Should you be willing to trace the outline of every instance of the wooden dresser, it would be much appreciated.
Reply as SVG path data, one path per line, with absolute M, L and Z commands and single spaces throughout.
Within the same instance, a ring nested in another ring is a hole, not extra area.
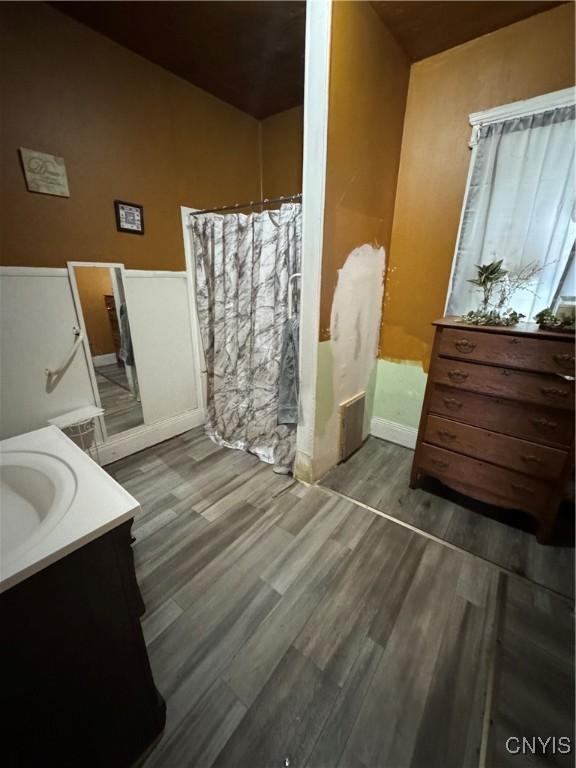
M 562 333 L 540 330 L 533 324 L 522 324 L 509 328 L 467 326 L 451 317 L 434 322 L 436 329 L 431 363 L 411 475 L 411 487 L 416 487 L 421 476 L 433 476 L 448 486 L 469 496 L 498 506 L 523 510 L 536 518 L 538 541 L 546 542 L 551 536 L 560 502 L 566 497 L 572 480 L 574 461 L 574 336 Z

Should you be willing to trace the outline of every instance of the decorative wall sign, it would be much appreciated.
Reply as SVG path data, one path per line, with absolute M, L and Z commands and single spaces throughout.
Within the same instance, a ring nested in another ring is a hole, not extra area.
M 133 203 L 117 200 L 114 203 L 115 209 L 117 230 L 126 233 L 144 235 L 144 229 L 143 206 Z
M 19 148 L 28 191 L 64 197 L 70 196 L 64 158 L 25 148 Z

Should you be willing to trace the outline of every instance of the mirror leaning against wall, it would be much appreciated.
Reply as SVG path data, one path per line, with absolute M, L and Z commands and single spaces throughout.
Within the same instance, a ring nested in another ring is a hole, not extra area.
M 124 276 L 124 266 L 120 264 L 89 262 L 68 262 L 68 269 L 79 323 L 84 333 L 84 349 L 88 364 L 95 402 L 105 411 L 99 421 L 103 440 L 142 425 L 144 421 L 139 389 L 136 363 L 130 330 L 129 312 L 126 295 Z

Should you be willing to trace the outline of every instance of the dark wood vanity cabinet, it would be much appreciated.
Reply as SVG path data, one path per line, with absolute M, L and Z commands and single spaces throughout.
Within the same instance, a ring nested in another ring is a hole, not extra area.
M 12 768 L 69 767 L 125 768 L 135 765 L 162 733 L 165 720 L 165 705 L 154 684 L 140 624 L 144 606 L 135 577 L 130 534 L 130 520 L 68 555 L 0 595 L 2 657 L 1 664 L 2 737 L 0 751 L 2 765 Z
M 570 492 L 574 466 L 574 337 L 563 333 L 539 330 L 536 326 L 525 324 L 508 328 L 471 327 L 448 317 L 436 322 L 435 340 L 411 477 L 411 486 L 415 487 L 423 475 L 433 476 L 452 488 L 474 498 L 503 507 L 524 510 L 536 519 L 538 540 L 545 542 L 551 537 L 560 503 Z

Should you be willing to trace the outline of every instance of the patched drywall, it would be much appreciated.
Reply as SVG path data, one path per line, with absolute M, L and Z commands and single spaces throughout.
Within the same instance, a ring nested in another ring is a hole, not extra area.
M 370 398 L 374 389 L 374 382 L 382 304 L 385 263 L 384 248 L 365 244 L 351 251 L 339 272 L 331 311 L 330 340 L 318 344 L 318 368 L 315 455 L 315 473 L 317 478 L 339 460 L 339 404 L 366 390 L 367 394 L 365 427 L 367 427 L 371 407 Z
M 338 271 L 354 248 L 363 243 L 377 243 L 389 251 L 402 137 L 404 113 L 409 79 L 410 61 L 369 2 L 348 2 L 341 0 L 332 4 L 332 31 L 330 61 L 329 105 L 323 255 L 320 307 L 320 341 L 327 340 Z

